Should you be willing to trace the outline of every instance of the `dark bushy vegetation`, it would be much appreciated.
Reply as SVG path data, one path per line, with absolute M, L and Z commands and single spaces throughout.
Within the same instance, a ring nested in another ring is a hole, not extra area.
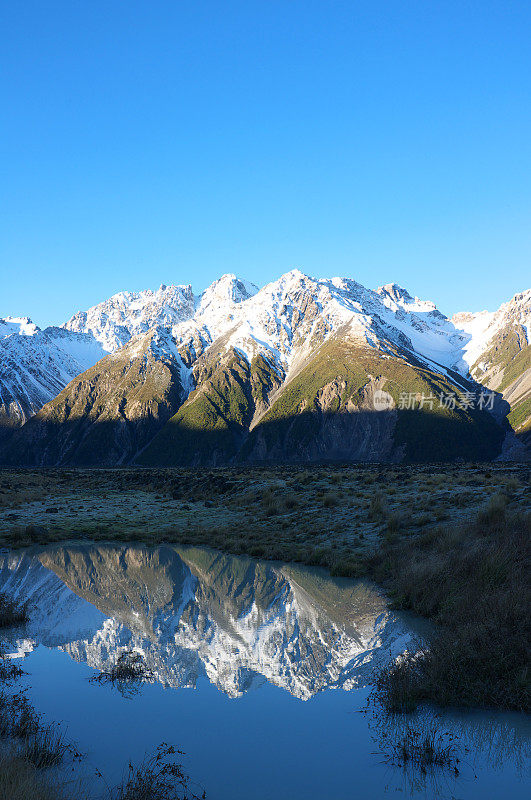
M 495 495 L 473 524 L 451 529 L 433 529 L 417 536 L 388 542 L 372 560 L 372 574 L 386 587 L 398 608 L 409 609 L 437 622 L 437 631 L 428 648 L 407 655 L 384 670 L 377 678 L 376 692 L 386 708 L 392 711 L 410 711 L 422 702 L 433 702 L 441 705 L 490 706 L 530 711 L 530 682 L 528 673 L 530 632 L 530 515 L 506 513 L 506 498 Z
M 0 735 L 4 738 L 8 737 L 17 743 L 18 755 L 23 758 L 37 768 L 43 768 L 57 765 L 62 761 L 66 753 L 73 750 L 66 740 L 64 734 L 56 724 L 44 724 L 34 708 L 22 692 L 13 694 L 0 692 L 0 710 L 1 714 Z

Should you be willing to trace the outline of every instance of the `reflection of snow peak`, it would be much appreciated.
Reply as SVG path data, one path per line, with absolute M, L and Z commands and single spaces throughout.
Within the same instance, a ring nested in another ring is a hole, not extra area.
M 263 678 L 304 700 L 327 688 L 351 688 L 366 676 L 376 660 L 402 651 L 410 639 L 408 631 L 387 612 L 383 596 L 366 584 L 332 580 L 313 570 L 278 566 L 196 550 L 97 547 L 48 549 L 37 555 L 8 556 L 0 565 L 0 588 L 21 599 L 29 599 L 31 613 L 24 640 L 16 641 L 12 652 L 23 656 L 27 641 L 58 647 L 97 670 L 107 670 L 125 648 L 141 652 L 158 682 L 171 687 L 193 687 L 202 674 L 226 694 L 236 698 Z

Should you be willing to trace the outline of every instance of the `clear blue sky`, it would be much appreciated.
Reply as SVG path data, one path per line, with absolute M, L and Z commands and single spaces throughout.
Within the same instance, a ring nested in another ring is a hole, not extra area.
M 348 275 L 371 287 L 394 280 L 420 296 L 434 298 L 445 313 L 494 307 L 531 282 L 531 2 L 522 0 L 436 2 L 432 0 L 321 0 L 167 0 L 22 1 L 1 3 L 0 240 L 0 315 L 30 315 L 38 324 L 56 323 L 120 290 L 190 282 L 197 291 L 226 271 L 262 284 L 295 267 L 317 276 Z

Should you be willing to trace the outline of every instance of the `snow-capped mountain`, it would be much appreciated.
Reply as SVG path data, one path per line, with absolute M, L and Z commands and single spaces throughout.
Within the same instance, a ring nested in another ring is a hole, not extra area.
M 517 294 L 507 302 L 502 304 L 498 310 L 494 312 L 483 311 L 475 313 L 467 312 L 461 312 L 454 315 L 451 319 L 453 325 L 468 334 L 469 338 L 465 346 L 465 358 L 468 364 L 472 369 L 476 364 L 481 371 L 488 369 L 488 364 L 481 362 L 481 357 L 488 349 L 490 344 L 503 328 L 520 326 L 523 330 L 526 345 L 531 344 L 531 289 L 528 290 Z
M 0 439 L 3 430 L 20 426 L 45 404 L 52 399 L 75 377 L 101 359 L 104 354 L 102 347 L 92 336 L 84 333 L 73 333 L 57 327 L 50 327 L 42 330 L 29 319 L 8 317 L 0 320 Z
M 458 316 L 449 321 L 432 302 L 414 298 L 398 284 L 389 284 L 372 291 L 353 280 L 344 278 L 314 279 L 295 269 L 260 289 L 230 274 L 224 275 L 198 296 L 194 296 L 190 286 L 161 286 L 158 290 L 135 293 L 123 292 L 84 312 L 79 312 L 63 326 L 68 330 L 92 334 L 108 353 L 125 344 L 133 336 L 155 327 L 170 330 L 187 362 L 191 364 L 217 339 L 227 336 L 227 346 L 238 347 L 249 359 L 262 352 L 285 374 L 313 348 L 344 325 L 350 325 L 350 335 L 377 349 L 387 340 L 406 347 L 429 363 L 452 369 L 466 376 L 474 361 L 475 329 L 457 324 Z
M 269 357 L 284 374 L 310 350 L 344 325 L 350 325 L 350 334 L 376 348 L 388 338 L 443 366 L 459 369 L 466 375 L 467 367 L 463 359 L 468 334 L 459 330 L 437 310 L 433 303 L 414 298 L 394 283 L 372 292 L 353 280 L 344 278 L 314 279 L 296 269 L 260 289 L 229 274 L 222 276 L 197 297 L 193 295 L 190 286 L 161 286 L 156 292 L 121 293 L 85 312 L 79 312 L 64 325 L 65 329 L 92 334 L 109 353 L 124 345 L 131 337 L 154 327 L 170 330 L 181 349 L 191 363 L 219 337 L 227 337 L 227 346 L 237 347 L 250 359 L 261 352 Z
M 280 567 L 237 557 L 188 548 L 163 547 L 152 551 L 142 547 L 53 547 L 39 554 L 12 554 L 0 559 L 0 590 L 29 603 L 30 620 L 23 637 L 12 642 L 11 656 L 24 656 L 38 644 L 61 648 L 73 658 L 101 671 L 109 669 L 125 649 L 140 652 L 156 681 L 171 687 L 194 687 L 201 675 L 230 697 L 237 697 L 265 680 L 304 700 L 328 688 L 349 688 L 367 679 L 372 668 L 405 650 L 414 633 L 389 611 L 382 593 L 365 583 L 350 585 L 291 566 Z
M 145 333 L 154 327 L 170 330 L 177 323 L 190 318 L 194 312 L 196 301 L 191 286 L 162 286 L 157 290 L 153 291 L 149 289 L 141 292 L 121 292 L 85 312 L 81 311 L 77 313 L 61 327 L 69 331 L 91 334 L 101 345 L 106 352 L 113 352 L 127 343 L 133 336 Z
M 473 377 L 488 388 L 501 394 L 511 408 L 507 419 L 523 441 L 530 442 L 531 435 L 531 289 L 516 295 L 495 312 L 463 313 L 455 315 L 452 319 L 453 324 L 467 332 L 469 339 L 465 348 L 465 357 Z
M 9 364 L 4 356 L 4 415 L 20 424 L 45 403 L 42 415 L 56 419 L 55 396 L 71 381 L 62 406 L 70 408 L 77 402 L 93 403 L 94 379 L 106 392 L 99 395 L 99 407 L 112 406 L 115 393 L 111 381 L 123 381 L 116 361 L 106 359 L 87 380 L 82 372 L 105 354 L 122 354 L 122 362 L 139 358 L 135 387 L 146 370 L 147 349 L 140 343 L 149 336 L 149 371 L 157 360 L 156 341 L 165 343 L 159 357 L 172 360 L 180 381 L 179 400 L 170 409 L 177 419 L 168 430 L 184 432 L 177 442 L 164 435 L 170 448 L 190 452 L 190 431 L 226 430 L 233 444 L 214 455 L 214 460 L 233 458 L 254 427 L 271 423 L 287 415 L 296 416 L 311 410 L 329 415 L 331 409 L 349 414 L 369 408 L 374 391 L 382 389 L 394 397 L 390 408 L 397 409 L 400 392 L 479 392 L 481 383 L 500 394 L 494 409 L 499 422 L 516 401 L 519 427 L 528 425 L 528 413 L 520 419 L 529 402 L 528 352 L 531 320 L 531 290 L 521 293 L 492 313 L 458 314 L 448 320 L 432 302 L 414 297 L 397 284 L 388 284 L 373 291 L 348 278 L 315 279 L 295 269 L 260 289 L 230 274 L 224 275 L 199 295 L 194 295 L 190 285 L 160 287 L 157 291 L 123 292 L 71 318 L 62 328 L 40 331 L 28 320 L 6 320 L 0 323 L 0 345 L 14 354 Z M 387 425 L 386 444 L 374 447 L 368 442 L 385 434 L 373 429 L 376 418 L 358 417 L 348 436 L 350 444 L 340 457 L 367 459 L 413 457 L 407 441 L 405 450 Z M 335 425 L 335 433 L 320 431 L 321 442 L 310 457 L 326 457 L 343 435 Z M 272 448 L 263 437 L 249 447 L 253 459 L 265 456 Z M 149 402 L 139 405 L 139 419 L 151 414 Z M 365 438 L 367 446 L 358 449 L 353 439 Z M 150 463 L 157 463 L 157 456 L 147 450 Z M 98 370 L 106 373 L 105 382 L 96 377 Z M 278 459 L 286 455 L 276 448 Z M 168 454 L 165 463 L 174 463 Z

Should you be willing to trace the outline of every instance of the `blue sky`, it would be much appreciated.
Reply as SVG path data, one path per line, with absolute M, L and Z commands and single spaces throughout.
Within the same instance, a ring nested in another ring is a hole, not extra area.
M 444 313 L 493 307 L 530 283 L 531 225 L 531 2 L 388 0 L 351 1 L 273 0 L 69 1 L 1 3 L 0 152 L 0 315 L 30 315 L 38 324 L 56 323 L 122 289 L 154 288 L 163 283 L 190 283 L 199 291 L 224 272 L 233 272 L 261 285 L 295 266 L 315 276 L 347 275 L 372 288 L 394 280 L 420 296 L 435 299 Z

